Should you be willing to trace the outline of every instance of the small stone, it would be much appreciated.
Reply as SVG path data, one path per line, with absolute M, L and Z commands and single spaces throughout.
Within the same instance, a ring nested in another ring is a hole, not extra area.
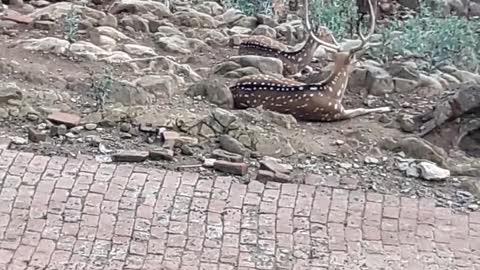
M 69 132 L 65 134 L 65 137 L 72 139 L 77 137 L 73 132 Z
M 112 155 L 112 161 L 115 162 L 142 162 L 146 160 L 149 156 L 149 152 L 147 151 L 126 150 L 122 150 Z
M 42 130 L 46 130 L 47 128 L 47 124 L 46 123 L 42 123 L 38 125 L 37 128 L 37 129 Z
M 266 182 L 271 181 L 272 181 L 280 183 L 287 183 L 291 182 L 291 179 L 289 175 L 282 173 L 278 172 L 274 172 L 266 170 L 258 170 L 256 178 L 256 180 L 265 184 Z
M 341 162 L 343 163 L 339 163 L 339 166 L 344 169 L 350 169 L 354 166 L 350 163 L 349 163 Z
M 206 158 L 203 163 L 203 166 L 206 167 L 214 167 L 214 165 L 216 161 L 216 159 Z
M 384 123 L 384 124 L 392 122 L 391 121 L 391 120 L 389 116 L 385 114 L 381 114 L 383 115 L 380 115 L 379 120 L 380 123 Z
M 415 128 L 415 123 L 412 116 L 408 115 L 404 115 L 400 117 L 399 117 L 398 121 L 400 125 L 400 127 L 404 132 L 411 133 L 415 131 L 416 127 Z
M 194 151 L 193 151 L 192 147 L 188 146 L 190 145 L 182 144 L 184 145 L 181 145 L 180 149 L 182 154 L 187 156 L 191 156 L 194 155 Z
M 88 130 L 95 130 L 97 128 L 97 124 L 93 123 L 87 123 L 89 124 L 85 124 L 85 129 Z
M 245 163 L 241 162 L 232 162 L 221 160 L 216 160 L 213 166 L 216 170 L 228 173 L 239 175 L 243 175 L 247 174 L 248 170 L 248 165 Z
M 365 164 L 378 164 L 380 162 L 377 158 L 368 156 L 364 159 Z
M 420 162 L 417 166 L 420 171 L 420 175 L 423 179 L 428 180 L 443 180 L 449 177 L 450 177 L 450 171 L 439 167 L 435 164 L 430 162 L 423 161 L 425 162 Z
M 86 137 L 86 141 L 90 143 L 88 144 L 93 147 L 99 147 L 99 145 L 100 145 L 102 141 L 100 137 L 99 136 L 95 136 L 91 135 Z
M 470 210 L 473 211 L 477 211 L 480 207 L 478 204 L 470 204 L 466 207 Z
M 336 140 L 335 143 L 337 145 L 341 145 L 345 144 L 345 141 L 341 140 Z
M 15 136 L 11 138 L 11 143 L 15 144 L 16 145 L 26 145 L 28 143 L 27 139 L 21 137 Z
M 198 138 L 186 136 L 180 136 L 176 141 L 175 147 L 180 147 L 181 145 L 185 145 L 185 144 L 189 145 L 193 145 L 198 144 Z
M 243 156 L 238 154 L 232 153 L 224 150 L 218 149 L 214 149 L 211 156 L 217 159 L 233 162 L 242 162 L 243 160 Z
M 174 158 L 174 151 L 170 149 L 153 149 L 155 150 L 150 150 L 149 154 L 149 158 L 152 160 L 163 160 L 172 161 Z
M 60 111 L 50 114 L 47 118 L 48 120 L 54 123 L 61 124 L 63 124 L 70 128 L 76 126 L 80 123 L 81 117 L 77 115 L 69 113 L 59 112 Z
M 50 129 L 50 136 L 54 137 L 55 136 L 62 136 L 66 134 L 67 132 L 67 128 L 66 126 L 62 124 L 63 125 L 53 126 Z
M 134 136 L 132 134 L 128 133 L 121 132 L 119 135 L 121 139 L 130 139 Z
M 231 136 L 229 135 L 220 135 L 219 138 L 219 143 L 221 148 L 227 151 L 238 154 L 242 155 L 246 155 L 245 154 L 247 151 L 243 144 Z
M 152 136 L 148 137 L 147 136 L 146 141 L 147 143 L 152 144 L 155 142 L 156 138 Z
M 141 131 L 147 133 L 156 133 L 156 128 L 150 125 L 146 124 L 140 124 L 139 129 Z
M 131 128 L 131 124 L 127 123 L 122 123 L 120 126 L 120 131 L 123 132 L 129 132 Z
M 80 134 L 80 132 L 84 130 L 84 127 L 82 126 L 78 126 L 71 128 L 70 131 L 71 132 L 74 134 Z
M 47 134 L 33 128 L 28 128 L 28 138 L 31 142 L 36 143 L 44 141 L 46 141 L 47 137 Z
M 26 116 L 27 120 L 32 121 L 37 121 L 39 118 L 39 116 L 35 114 L 31 113 L 28 113 Z
M 291 173 L 289 172 L 293 169 L 292 167 L 287 165 L 281 164 L 277 162 L 274 159 L 266 157 L 260 161 L 260 170 L 268 170 L 273 172 L 277 172 L 285 174 Z

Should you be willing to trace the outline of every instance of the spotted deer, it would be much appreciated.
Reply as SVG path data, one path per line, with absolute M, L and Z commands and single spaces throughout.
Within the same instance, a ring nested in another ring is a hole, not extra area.
M 317 34 L 319 39 L 328 42 L 332 42 L 338 46 L 338 44 L 326 27 L 318 27 L 317 31 L 313 31 L 309 23 L 305 23 L 305 27 L 308 34 L 304 44 L 300 49 L 291 52 L 286 45 L 273 39 L 263 36 L 253 36 L 247 39 L 243 40 L 239 46 L 239 54 L 244 55 L 248 54 L 253 55 L 257 55 L 277 58 L 281 60 L 283 64 L 283 75 L 286 77 L 292 77 L 294 78 L 300 76 L 302 71 L 306 68 L 311 71 L 311 68 L 307 66 L 311 63 L 314 54 L 320 44 L 316 41 L 314 32 Z
M 371 0 L 369 0 L 370 22 L 369 32 L 366 37 L 361 33 L 360 21 L 356 27 L 361 41 L 359 45 L 353 48 L 344 50 L 337 44 L 323 41 L 311 33 L 312 37 L 328 51 L 334 53 L 334 68 L 328 77 L 319 83 L 305 84 L 289 79 L 282 79 L 266 75 L 254 75 L 243 77 L 230 87 L 233 97 L 235 108 L 240 109 L 251 107 L 262 107 L 269 110 L 292 115 L 299 120 L 310 121 L 335 121 L 348 119 L 376 112 L 390 112 L 390 107 L 345 109 L 342 102 L 349 78 L 357 53 L 375 45 L 369 42 L 375 28 L 375 15 Z M 308 0 L 305 5 L 307 26 L 309 27 L 308 10 Z

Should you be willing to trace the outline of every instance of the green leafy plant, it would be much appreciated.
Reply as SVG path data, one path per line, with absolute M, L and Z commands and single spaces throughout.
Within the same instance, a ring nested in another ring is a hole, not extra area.
M 458 67 L 470 70 L 478 69 L 480 53 L 479 34 L 474 31 L 478 28 L 478 22 L 470 21 L 465 18 L 454 16 L 450 16 L 446 18 L 439 17 L 429 10 L 425 8 L 418 16 L 402 22 L 396 21 L 383 29 L 378 31 L 381 35 L 383 45 L 370 49 L 370 54 L 383 62 L 388 62 L 395 58 L 400 56 L 408 58 L 412 58 L 421 59 L 423 63 L 420 67 L 430 71 L 435 69 L 442 65 L 449 64 L 453 64 Z
M 357 8 L 353 0 L 346 1 L 336 0 L 313 0 L 311 8 L 311 14 L 312 24 L 316 26 L 321 25 L 329 28 L 338 40 L 352 35 L 352 27 L 358 18 L 357 12 Z
M 72 43 L 76 41 L 77 34 L 78 34 L 80 18 L 81 18 L 79 11 L 76 9 L 74 4 L 72 4 L 71 7 L 67 13 L 64 20 L 65 29 L 64 29 L 67 40 Z
M 248 16 L 253 16 L 251 15 L 259 14 L 272 15 L 273 13 L 273 4 L 272 0 L 228 0 L 224 2 L 224 4 L 227 8 L 235 8 L 240 10 Z
M 91 82 L 91 90 L 94 98 L 96 102 L 96 110 L 103 110 L 108 96 L 111 93 L 113 85 L 113 75 L 111 67 L 105 67 L 104 72 L 100 78 L 96 78 L 92 72 L 90 76 Z

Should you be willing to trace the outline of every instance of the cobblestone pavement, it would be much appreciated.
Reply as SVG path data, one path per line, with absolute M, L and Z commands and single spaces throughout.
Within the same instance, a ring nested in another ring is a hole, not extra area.
M 465 215 L 452 213 L 449 209 L 435 207 L 432 200 L 404 198 L 320 185 L 302 185 L 252 182 L 248 185 L 238 184 L 228 177 L 205 179 L 194 173 L 168 172 L 131 165 L 99 164 L 93 161 L 40 156 L 4 150 L 0 155 L 0 269 L 203 269 L 207 270 L 234 269 L 480 269 L 480 213 Z

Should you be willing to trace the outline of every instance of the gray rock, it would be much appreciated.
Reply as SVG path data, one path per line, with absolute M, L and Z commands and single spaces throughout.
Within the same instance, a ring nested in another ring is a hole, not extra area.
M 176 28 L 171 26 L 161 26 L 157 28 L 157 31 L 154 36 L 157 38 L 163 37 L 178 36 L 185 37 L 185 34 Z
M 191 9 L 185 11 L 180 11 L 175 13 L 175 19 L 178 25 L 195 28 L 216 28 L 220 23 L 211 16 L 207 14 Z
M 261 25 L 266 25 L 273 28 L 277 27 L 279 24 L 270 16 L 269 16 L 262 14 L 257 14 L 256 16 L 258 24 Z
M 237 9 L 231 8 L 227 10 L 223 13 L 223 14 L 216 17 L 217 19 L 222 21 L 226 24 L 231 26 L 236 22 L 245 17 L 245 16 L 242 11 L 241 11 Z
M 241 78 L 245 76 L 261 74 L 261 73 L 257 68 L 253 67 L 243 67 L 226 73 L 224 76 L 226 78 L 232 79 L 237 78 Z
M 208 50 L 210 47 L 204 42 L 200 40 L 196 39 L 179 36 L 175 34 L 175 36 L 160 37 L 156 39 L 156 43 L 160 46 L 159 47 L 167 52 L 176 53 L 186 54 L 190 54 L 197 51 L 204 50 Z
M 407 137 L 401 139 L 398 141 L 393 140 L 390 138 L 385 139 L 380 143 L 382 147 L 388 150 L 395 151 L 400 151 L 404 152 L 407 156 L 418 159 L 422 159 L 429 160 L 438 164 L 445 164 L 446 153 L 437 147 L 433 145 L 427 141 L 420 138 L 414 137 Z
M 288 129 L 292 129 L 293 127 L 297 125 L 297 120 L 292 115 L 288 114 L 282 114 L 277 112 L 271 111 L 264 111 L 262 115 L 264 119 L 268 122 L 271 122 L 278 125 Z
M 206 2 L 202 2 L 199 6 L 197 6 L 194 8 L 200 12 L 205 13 L 212 16 L 216 16 L 221 15 L 224 11 L 223 7 L 218 3 L 213 1 L 204 1 Z
M 219 138 L 219 143 L 221 148 L 229 152 L 235 153 L 237 154 L 244 155 L 248 152 L 246 148 L 237 140 L 229 135 L 220 135 Z
M 393 80 L 395 92 L 402 93 L 409 93 L 413 91 L 418 85 L 419 83 L 416 81 L 407 79 L 399 78 L 393 78 Z
M 180 83 L 177 78 L 171 76 L 165 75 L 146 75 L 146 76 L 139 78 L 133 82 L 136 85 L 141 87 L 147 91 L 153 94 L 159 98 L 169 98 L 173 96 L 175 92 L 178 88 Z
M 17 136 L 15 136 L 10 138 L 11 139 L 11 143 L 17 145 L 26 145 L 28 142 L 28 140 L 24 138 Z
M 158 18 L 171 18 L 172 14 L 167 6 L 160 2 L 154 1 L 132 0 L 117 0 L 110 6 L 109 13 L 114 15 L 123 12 L 129 14 L 135 13 L 138 14 L 143 14 L 150 13 L 154 14 Z
M 284 174 L 290 174 L 293 169 L 292 165 L 284 164 L 280 163 L 280 160 L 271 157 L 265 156 L 260 161 L 260 170 L 267 170 Z
M 421 162 L 417 165 L 420 172 L 420 175 L 423 179 L 428 180 L 444 180 L 449 177 L 450 177 L 450 171 L 439 167 L 435 164 L 430 162 Z
M 239 64 L 243 67 L 251 66 L 257 68 L 260 72 L 264 74 L 277 75 L 283 74 L 283 64 L 280 60 L 276 58 L 266 57 L 254 55 L 243 55 L 241 56 L 234 56 L 230 58 L 230 60 Z
M 413 67 L 410 65 L 402 63 L 393 63 L 386 68 L 387 72 L 393 77 L 404 79 L 412 81 L 418 82 L 420 78 L 420 74 L 417 69 Z
M 232 162 L 241 162 L 245 159 L 244 158 L 242 155 L 233 153 L 223 150 L 219 149 L 215 149 L 214 151 L 213 149 L 211 156 L 216 159 L 224 160 Z
M 237 26 L 236 26 L 227 30 L 227 32 L 229 35 L 244 34 L 250 34 L 251 31 L 253 31 L 249 28 Z
M 256 27 L 252 33 L 252 35 L 261 35 L 266 36 L 272 38 L 276 38 L 277 34 L 276 30 L 266 25 L 259 25 L 257 28 Z
M 366 86 L 369 93 L 373 95 L 380 96 L 393 92 L 394 88 L 394 84 L 392 78 L 389 73 L 382 68 L 369 65 L 370 66 L 366 66 L 367 70 L 366 77 Z
M 193 97 L 198 96 L 202 96 L 206 98 L 210 102 L 219 106 L 220 107 L 228 109 L 233 107 L 233 98 L 231 92 L 227 86 L 223 82 L 216 80 L 208 80 L 201 81 L 191 85 L 186 91 L 186 95 Z
M 67 50 L 70 45 L 70 43 L 66 40 L 61 39 L 53 37 L 46 37 L 42 38 L 36 39 L 35 38 L 24 40 L 20 43 L 25 50 L 37 51 L 50 52 L 58 54 L 64 54 Z
M 255 17 L 250 16 L 246 16 L 241 18 L 233 24 L 235 25 L 235 26 L 248 28 L 249 29 L 253 29 L 258 25 L 257 18 Z
M 147 151 L 124 150 L 123 150 L 111 155 L 112 156 L 112 161 L 115 162 L 142 162 L 146 160 L 149 156 L 149 152 Z
M 154 149 L 149 151 L 149 158 L 152 160 L 165 160 L 170 161 L 174 160 L 174 151 L 170 149 L 167 149 L 161 148 L 159 149 Z

